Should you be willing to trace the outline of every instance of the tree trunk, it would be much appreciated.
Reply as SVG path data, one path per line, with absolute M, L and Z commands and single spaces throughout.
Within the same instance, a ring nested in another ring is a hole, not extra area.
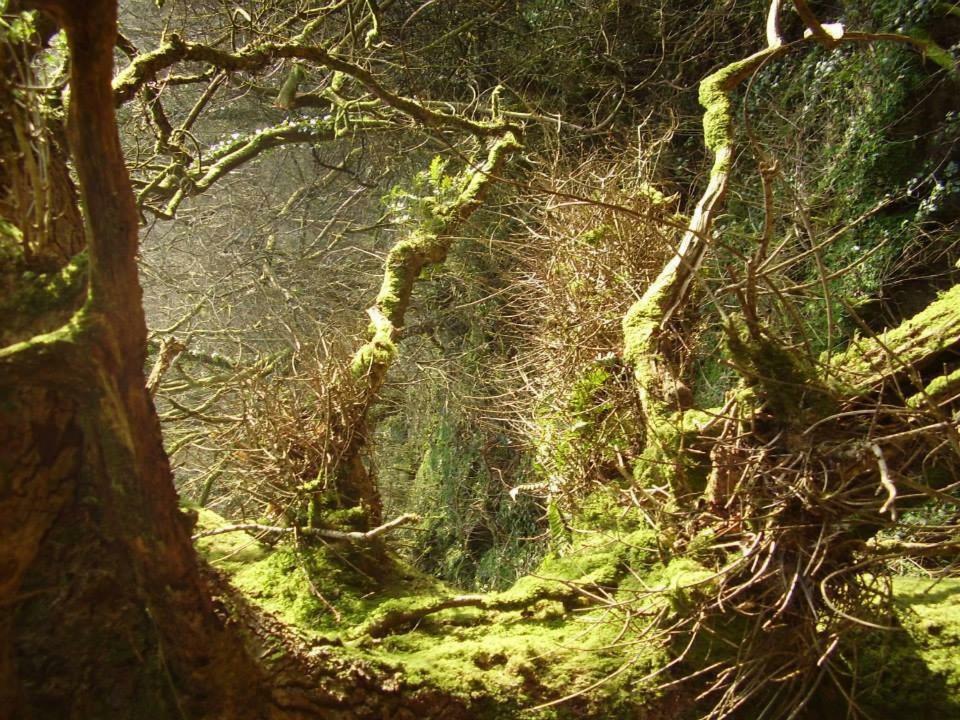
M 138 220 L 117 133 L 111 84 L 116 17 L 115 0 L 38 0 L 32 5 L 50 14 L 67 32 L 71 58 L 69 142 L 79 187 L 85 227 L 87 263 L 71 258 L 79 282 L 44 282 L 43 304 L 55 311 L 34 314 L 32 324 L 0 315 L 0 720 L 166 718 L 380 720 L 422 718 L 466 719 L 472 715 L 461 703 L 429 689 L 408 687 L 389 670 L 311 652 L 285 626 L 245 602 L 221 577 L 200 567 L 191 542 L 192 518 L 180 512 L 155 410 L 144 375 L 146 332 L 136 261 Z M 10 295 L 0 307 L 34 298 L 26 255 L 7 233 L 0 235 L 0 278 Z M 29 184 L 21 162 L 5 162 L 1 201 Z M 52 203 L 75 203 L 72 188 L 58 181 L 69 177 L 64 156 L 51 153 L 46 161 L 61 163 L 46 175 L 68 194 Z M 65 247 L 62 235 L 39 231 L 30 241 L 48 256 Z M 15 113 L 0 114 L 0 139 L 14 136 Z M 18 224 L 6 201 L 0 207 L 8 226 Z M 0 91 L 14 87 L 7 74 L 0 78 Z M 81 222 L 76 203 L 71 216 Z
M 67 29 L 72 60 L 69 138 L 85 212 L 89 260 L 87 301 L 64 326 L 0 348 L 0 651 L 0 718 L 262 717 L 263 679 L 260 671 L 217 613 L 200 573 L 191 543 L 188 519 L 180 513 L 152 402 L 147 392 L 143 372 L 146 333 L 136 269 L 137 217 L 115 127 L 111 83 L 116 8 L 109 0 L 75 3 L 54 1 L 35 3 Z M 75 302 L 75 298 L 54 295 L 48 301 Z M 42 242 L 57 243 L 57 237 L 49 234 Z

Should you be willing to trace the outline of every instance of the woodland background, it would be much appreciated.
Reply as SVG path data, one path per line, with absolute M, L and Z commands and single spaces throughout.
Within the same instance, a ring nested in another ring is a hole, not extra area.
M 957 532 L 960 274 L 960 99 L 956 61 L 960 6 L 924 0 L 805 2 L 618 0 L 121 1 L 114 35 L 112 3 L 3 2 L 0 138 L 0 448 L 0 603 L 14 609 L 0 625 L 0 701 L 19 717 L 948 717 L 960 710 Z

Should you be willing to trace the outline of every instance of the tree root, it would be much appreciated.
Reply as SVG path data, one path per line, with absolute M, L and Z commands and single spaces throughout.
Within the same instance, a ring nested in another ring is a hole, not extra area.
M 381 638 L 410 627 L 428 616 L 445 610 L 463 608 L 474 608 L 491 612 L 507 612 L 527 609 L 544 601 L 561 602 L 567 610 L 580 603 L 595 600 L 601 588 L 557 579 L 556 585 L 538 587 L 535 591 L 524 595 L 518 595 L 507 592 L 502 593 L 461 595 L 444 598 L 429 598 L 419 601 L 388 601 L 367 621 L 354 632 L 355 637 Z

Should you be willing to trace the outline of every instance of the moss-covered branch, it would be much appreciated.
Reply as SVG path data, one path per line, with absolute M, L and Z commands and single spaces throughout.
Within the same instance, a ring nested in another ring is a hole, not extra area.
M 680 448 L 670 446 L 685 437 L 683 411 L 677 390 L 682 387 L 664 343 L 664 330 L 687 301 L 691 284 L 704 258 L 716 216 L 725 196 L 734 153 L 733 107 L 731 95 L 738 86 L 767 62 L 788 52 L 794 45 L 782 45 L 776 33 L 768 33 L 769 47 L 724 67 L 705 78 L 699 87 L 699 100 L 704 109 L 703 123 L 705 144 L 714 156 L 707 187 L 673 256 L 640 299 L 631 306 L 623 320 L 624 358 L 633 370 L 647 424 L 647 447 L 641 462 L 652 468 L 659 468 L 657 475 L 684 476 L 679 463 Z M 834 38 L 812 17 L 816 39 L 828 38 L 830 47 L 840 43 L 898 42 L 927 53 L 927 44 L 909 36 L 896 34 L 838 33 Z M 867 362 L 868 368 L 849 355 L 842 355 L 832 365 L 836 373 L 863 373 L 874 376 L 873 380 L 863 379 L 868 384 L 876 381 L 877 367 Z M 945 337 L 939 316 L 921 320 L 939 326 L 924 338 Z M 866 353 L 875 357 L 888 355 L 880 343 Z M 913 354 L 924 352 L 928 344 L 917 337 Z M 947 312 L 948 300 L 930 313 Z M 796 3 L 798 9 L 808 9 L 805 3 Z M 921 331 L 906 328 L 905 335 Z M 776 2 L 771 8 L 771 15 L 777 11 Z
M 490 142 L 486 158 L 481 166 L 469 170 L 461 180 L 461 188 L 456 197 L 434 208 L 429 219 L 396 244 L 387 254 L 382 285 L 374 305 L 368 311 L 371 320 L 369 340 L 354 356 L 352 367 L 355 375 L 366 377 L 369 389 L 374 394 L 380 389 L 386 371 L 396 357 L 395 334 L 403 324 L 416 280 L 425 266 L 443 262 L 460 227 L 482 203 L 485 192 L 511 152 L 518 148 L 519 144 L 514 134 L 508 131 L 502 137 Z
M 686 301 L 692 280 L 702 261 L 716 213 L 725 196 L 734 151 L 732 106 L 730 93 L 765 62 L 785 51 L 784 47 L 771 47 L 724 67 L 704 79 L 700 85 L 699 100 L 705 110 L 703 121 L 705 144 L 714 157 L 708 185 L 673 256 L 639 300 L 631 306 L 623 321 L 625 359 L 633 368 L 645 401 L 645 406 L 662 397 L 662 371 L 659 367 L 660 342 L 662 330 Z
M 938 355 L 960 345 L 960 285 L 956 285 L 919 313 L 893 328 L 875 337 L 854 340 L 847 350 L 831 358 L 827 371 L 831 378 L 839 382 L 848 393 L 859 395 L 877 388 L 884 383 L 899 378 L 931 361 Z M 933 392 L 940 393 L 936 388 L 930 388 Z
M 161 46 L 136 58 L 114 80 L 114 100 L 119 105 L 131 99 L 141 87 L 155 80 L 162 71 L 182 61 L 202 62 L 222 70 L 233 72 L 259 72 L 281 59 L 292 59 L 304 61 L 338 72 L 355 80 L 368 92 L 385 105 L 407 116 L 418 124 L 430 128 L 456 130 L 483 137 L 498 137 L 508 128 L 501 120 L 474 121 L 458 115 L 435 110 L 420 102 L 387 89 L 370 71 L 321 47 L 295 41 L 283 43 L 262 43 L 232 52 L 197 43 L 188 42 L 174 34 L 168 37 Z
M 213 150 L 210 164 L 205 167 L 200 163 L 198 168 L 184 168 L 180 161 L 174 161 L 153 181 L 139 191 L 138 200 L 141 204 L 162 201 L 167 202 L 160 214 L 164 216 L 172 216 L 184 199 L 202 194 L 230 172 L 254 160 L 266 151 L 290 144 L 322 142 L 336 139 L 341 131 L 334 119 L 322 119 L 314 117 L 298 122 L 286 122 L 233 140 Z M 377 130 L 387 126 L 385 121 L 369 118 L 358 118 L 350 122 L 351 131 Z
M 544 601 L 560 602 L 567 609 L 593 602 L 606 591 L 600 584 L 557 580 L 533 582 L 526 592 L 520 583 L 513 589 L 497 593 L 459 595 L 447 597 L 429 597 L 418 599 L 406 599 L 384 602 L 369 619 L 356 628 L 352 634 L 356 637 L 380 638 L 409 628 L 430 615 L 452 609 L 473 608 L 487 612 L 505 612 L 528 609 Z
M 391 249 L 386 258 L 382 286 L 374 304 L 368 311 L 370 322 L 367 342 L 355 353 L 351 363 L 352 382 L 359 383 L 359 397 L 351 416 L 345 419 L 341 434 L 346 442 L 340 456 L 335 484 L 341 502 L 351 505 L 359 503 L 365 507 L 369 521 L 378 522 L 381 514 L 381 505 L 376 484 L 361 460 L 368 409 L 382 387 L 387 371 L 397 356 L 396 333 L 404 324 L 405 314 L 417 279 L 425 266 L 443 262 L 461 226 L 482 203 L 486 191 L 511 152 L 520 146 L 513 132 L 508 131 L 489 143 L 485 160 L 479 167 L 470 168 L 461 176 L 456 196 L 433 206 L 429 218 Z
M 708 185 L 673 256 L 639 300 L 632 305 L 623 320 L 624 358 L 633 371 L 646 423 L 646 446 L 634 472 L 640 477 L 652 475 L 659 481 L 665 478 L 675 487 L 684 485 L 685 472 L 682 457 L 690 424 L 678 391 L 683 387 L 673 368 L 663 343 L 664 330 L 687 300 L 692 282 L 703 260 L 717 212 L 725 197 L 734 151 L 733 115 L 730 93 L 765 62 L 785 52 L 785 46 L 775 45 L 724 67 L 704 79 L 700 85 L 699 98 L 704 110 L 703 124 L 705 145 L 714 155 Z

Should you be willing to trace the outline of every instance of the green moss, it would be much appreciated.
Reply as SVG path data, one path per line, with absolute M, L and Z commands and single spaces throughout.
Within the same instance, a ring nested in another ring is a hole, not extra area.
M 530 717 L 573 717 L 585 712 L 621 713 L 629 717 L 657 699 L 651 682 L 639 680 L 666 662 L 663 648 L 655 644 L 640 646 L 619 644 L 624 619 L 617 609 L 590 608 L 589 596 L 570 589 L 602 587 L 615 594 L 628 562 L 636 561 L 639 571 L 654 557 L 655 536 L 646 529 L 615 538 L 602 534 L 580 534 L 577 548 L 565 557 L 547 557 L 533 574 L 520 580 L 509 590 L 484 596 L 486 607 L 518 607 L 510 610 L 446 610 L 421 621 L 414 631 L 390 636 L 368 649 L 375 657 L 396 666 L 409 680 L 436 686 L 472 702 L 477 717 L 504 718 L 540 702 L 554 700 L 610 678 L 571 705 L 529 714 Z M 412 603 L 390 602 L 389 611 L 409 609 Z M 582 608 L 573 614 L 570 607 Z
M 5 253 L 9 252 L 15 255 L 19 255 L 18 249 L 22 242 L 23 235 L 21 229 L 3 217 L 0 217 L 0 248 Z
M 218 556 L 231 556 L 231 563 L 219 563 L 233 573 L 233 582 L 254 601 L 313 640 L 330 646 L 330 652 L 361 659 L 397 673 L 407 685 L 437 688 L 465 701 L 476 718 L 532 717 L 539 718 L 642 716 L 660 700 L 655 681 L 646 677 L 669 662 L 668 649 L 661 643 L 634 644 L 623 634 L 629 606 L 635 623 L 647 613 L 657 614 L 666 602 L 671 613 L 684 612 L 711 586 L 711 572 L 687 557 L 662 565 L 656 531 L 641 526 L 614 501 L 615 493 L 596 493 L 574 518 L 577 523 L 602 525 L 601 531 L 578 527 L 567 556 L 546 558 L 535 571 L 504 592 L 468 597 L 481 607 L 452 607 L 419 617 L 438 603 L 459 597 L 442 585 L 411 570 L 388 555 L 375 558 L 349 547 L 267 548 L 240 533 L 200 540 L 201 551 L 215 563 Z M 200 529 L 219 527 L 224 521 L 209 511 L 200 511 Z M 531 707 L 582 692 L 580 696 L 558 706 L 531 711 Z M 386 620 L 397 623 L 373 639 L 365 631 Z M 594 600 L 605 595 L 612 599 L 609 607 Z M 661 593 L 650 595 L 649 588 L 659 588 Z
M 689 557 L 678 557 L 670 561 L 666 566 L 656 570 L 649 575 L 646 582 L 658 590 L 658 596 L 669 602 L 673 610 L 681 612 L 691 609 L 696 601 L 712 589 L 711 584 L 715 577 L 715 573 Z
M 184 50 L 185 44 L 182 38 L 177 33 L 170 33 L 160 46 L 151 51 L 139 54 L 136 59 L 120 72 L 113 80 L 113 89 L 120 99 L 124 100 L 128 99 L 134 95 L 138 86 L 137 81 L 144 68 L 149 68 L 159 60 L 172 56 Z
M 894 585 L 895 595 L 904 627 L 918 646 L 918 653 L 930 672 L 940 678 L 954 704 L 960 703 L 960 579 L 946 579 L 936 582 L 926 578 L 902 577 L 896 579 Z
M 235 585 L 269 611 L 274 613 L 285 622 L 303 629 L 308 629 L 315 632 L 331 624 L 330 612 L 310 586 L 312 573 L 306 570 L 297 553 L 288 548 L 280 548 L 261 560 L 238 570 L 233 579 Z M 309 560 L 310 570 L 324 570 L 322 559 L 311 556 Z M 328 598 L 330 602 L 339 600 L 339 592 L 337 597 Z M 325 581 L 321 587 L 328 588 Z M 323 590 L 318 589 L 319 594 L 323 594 Z
M 831 358 L 830 367 L 832 374 L 843 385 L 853 391 L 857 391 L 868 388 L 882 377 L 898 369 L 915 364 L 944 350 L 960 341 L 960 285 L 955 285 L 923 310 L 894 328 L 880 335 L 875 339 L 854 339 L 849 349 Z M 890 356 L 891 350 L 896 355 L 896 361 Z
M 354 377 L 360 377 L 387 367 L 395 360 L 398 350 L 392 338 L 393 326 L 387 320 L 375 325 L 371 340 L 363 345 L 355 354 L 351 362 L 351 371 Z
M 644 704 L 650 703 L 657 697 L 649 681 L 642 683 L 640 679 L 662 664 L 663 658 L 655 647 L 635 647 L 625 651 L 615 646 L 621 624 L 619 619 L 599 611 L 583 615 L 577 622 L 550 619 L 550 608 L 542 608 L 540 617 L 516 612 L 501 613 L 490 624 L 444 628 L 442 634 L 422 633 L 391 637 L 377 651 L 378 658 L 396 663 L 410 680 L 437 686 L 457 696 L 473 701 L 476 718 L 514 717 L 525 707 L 524 718 L 554 718 L 603 715 L 626 717 L 636 715 Z M 598 688 L 571 704 L 580 709 L 575 711 L 563 706 L 535 711 L 528 710 L 534 704 L 554 700 L 598 684 Z
M 92 328 L 97 319 L 91 311 L 92 302 L 89 298 L 85 305 L 74 313 L 65 324 L 50 332 L 35 336 L 26 341 L 17 342 L 6 347 L 0 348 L 0 361 L 11 360 L 17 356 L 24 356 L 28 353 L 34 353 L 40 355 L 50 352 L 62 343 L 77 343 L 83 335 Z
M 624 317 L 622 325 L 624 340 L 624 359 L 633 370 L 642 384 L 651 379 L 647 377 L 652 338 L 662 319 L 664 300 L 671 285 L 670 278 L 665 278 L 662 274 L 644 293 L 642 298 L 631 305 Z
M 581 242 L 591 247 L 595 247 L 600 246 L 603 242 L 614 230 L 611 226 L 604 224 L 583 233 L 579 238 Z
M 646 182 L 640 182 L 637 188 L 637 194 L 644 199 L 651 205 L 658 208 L 671 206 L 677 201 L 678 197 L 677 195 L 668 196 L 651 184 Z
M 952 389 L 960 385 L 960 368 L 950 372 L 946 372 L 929 382 L 922 393 L 917 394 L 907 400 L 908 407 L 917 408 L 922 407 L 930 399 L 946 396 Z
M 65 266 L 57 272 L 36 274 L 31 272 L 22 272 L 17 291 L 0 301 L 0 314 L 14 313 L 32 317 L 48 311 L 59 309 L 65 304 L 69 304 L 85 286 L 88 263 L 88 254 L 84 251 L 79 253 Z
M 397 602 L 398 597 L 413 598 L 418 602 L 437 593 L 443 586 L 434 580 L 417 572 L 383 551 L 371 550 L 350 546 L 325 545 L 317 547 L 304 546 L 298 549 L 282 544 L 265 557 L 236 570 L 233 579 L 235 585 L 264 608 L 298 629 L 301 633 L 317 637 L 340 638 L 354 634 L 352 630 L 365 622 L 386 602 Z
M 367 548 L 345 544 L 304 545 L 298 549 L 284 541 L 275 547 L 267 546 L 244 532 L 233 532 L 199 539 L 196 543 L 198 553 L 211 564 L 231 575 L 233 583 L 250 598 L 306 635 L 339 637 L 346 629 L 360 624 L 381 604 L 392 598 L 434 596 L 445 589 L 443 585 L 409 567 L 380 548 Z M 198 508 L 197 532 L 223 527 L 228 521 L 209 509 Z
M 392 247 L 386 258 L 383 281 L 374 306 L 370 311 L 372 322 L 369 341 L 356 353 L 351 364 L 352 373 L 358 377 L 369 373 L 380 379 L 398 355 L 393 336 L 396 328 L 402 326 L 414 285 L 424 267 L 444 261 L 452 243 L 457 225 L 468 217 L 480 204 L 483 193 L 491 181 L 493 173 L 500 167 L 507 153 L 519 147 L 514 134 L 507 132 L 490 145 L 486 160 L 480 168 L 465 170 L 457 181 L 449 178 L 442 173 L 445 165 L 435 159 L 429 171 L 422 175 L 424 183 L 433 184 L 436 194 L 417 199 L 420 210 L 417 227 Z M 412 197 L 402 191 L 393 193 L 407 200 Z M 457 186 L 461 189 L 453 198 L 447 198 Z
M 671 412 L 664 410 L 663 415 L 647 417 L 646 443 L 643 451 L 633 464 L 633 478 L 638 485 L 648 488 L 670 488 L 676 497 L 687 495 L 691 492 L 699 493 L 705 489 L 710 467 L 707 455 L 687 452 L 700 441 L 704 428 L 712 418 L 710 413 L 693 410 Z
M 614 586 L 624 569 L 621 564 L 622 556 L 613 543 L 605 543 L 606 547 L 586 552 L 582 551 L 564 556 L 548 556 L 532 574 L 520 579 L 509 589 L 498 594 L 501 599 L 513 601 L 543 597 L 559 590 L 569 583 L 592 585 Z
M 862 705 L 878 717 L 893 717 L 910 719 L 960 717 L 960 579 L 947 579 L 935 582 L 927 578 L 901 577 L 894 579 L 895 602 L 902 630 L 870 633 L 858 647 L 856 661 Z
M 579 529 L 595 532 L 605 532 L 623 534 L 635 531 L 640 527 L 640 516 L 631 505 L 624 506 L 618 487 L 608 486 L 593 492 L 578 500 L 573 510 L 573 524 Z
M 728 172 L 732 161 L 730 150 L 733 144 L 732 129 L 732 107 L 729 94 L 746 74 L 762 64 L 764 60 L 781 52 L 781 49 L 767 49 L 727 65 L 704 79 L 699 86 L 699 101 L 705 111 L 703 117 L 704 139 L 706 147 L 715 153 L 715 160 L 711 175 Z
M 245 532 L 233 532 L 199 539 L 196 543 L 198 554 L 214 566 L 230 574 L 234 574 L 248 565 L 264 559 L 270 551 L 266 546 Z M 223 517 L 206 508 L 197 508 L 197 523 L 195 532 L 199 533 L 208 530 L 214 530 L 229 524 Z
M 462 213 L 464 209 L 468 208 L 472 209 L 482 200 L 482 195 L 490 181 L 490 174 L 502 165 L 508 155 L 522 147 L 514 133 L 507 131 L 490 146 L 487 157 L 481 167 L 466 174 L 461 191 L 456 201 L 452 204 L 450 209 Z
M 382 285 L 376 300 L 377 304 L 386 317 L 395 322 L 399 319 L 409 300 L 412 284 L 437 240 L 436 236 L 415 230 L 411 235 L 395 244 L 388 253 Z

